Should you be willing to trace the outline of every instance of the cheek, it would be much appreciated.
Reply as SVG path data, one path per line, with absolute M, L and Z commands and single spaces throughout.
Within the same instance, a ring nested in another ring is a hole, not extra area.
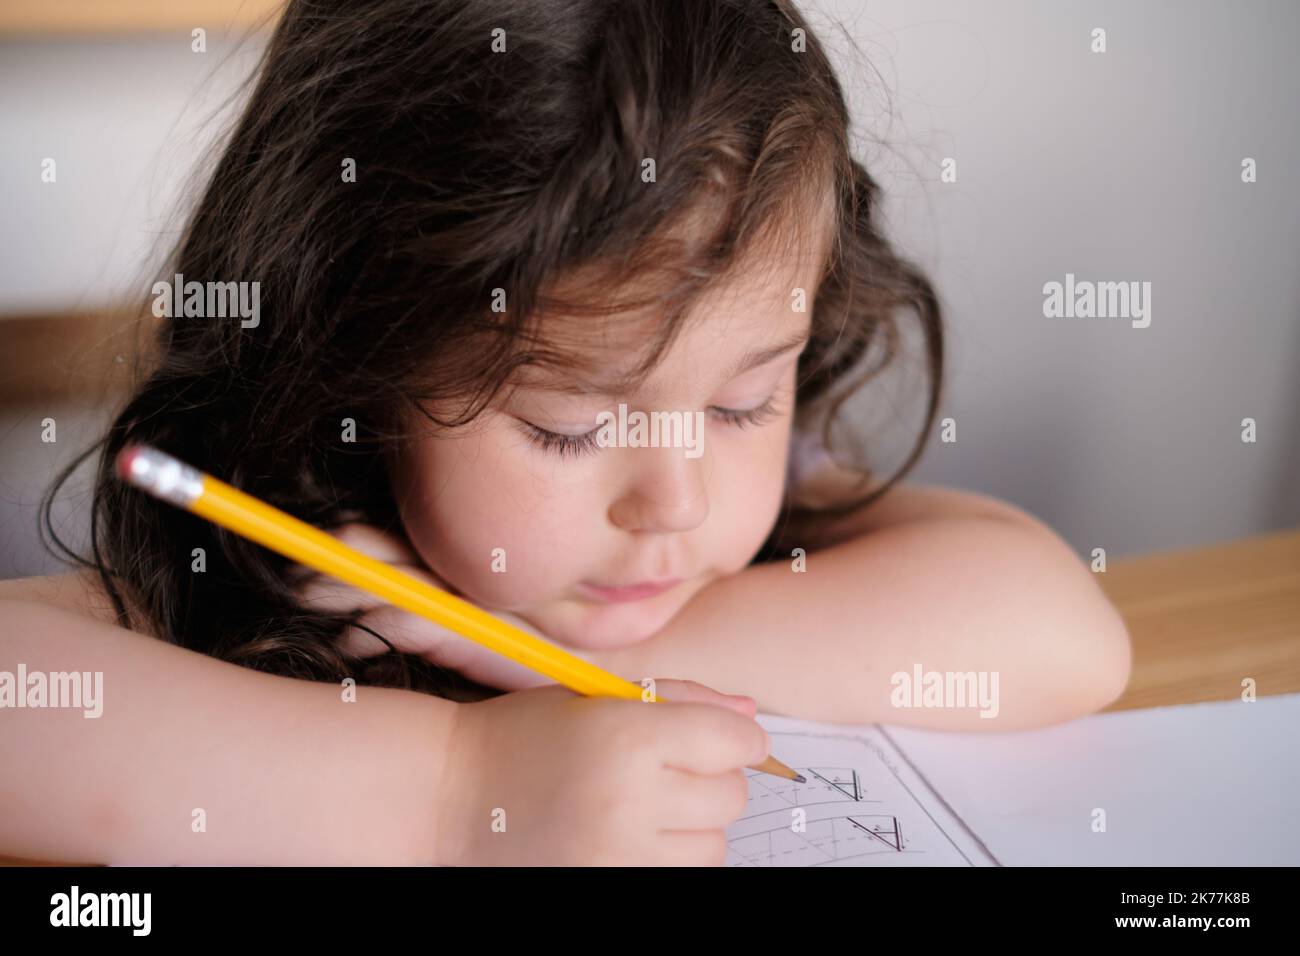
M 575 494 L 561 479 L 563 471 L 528 459 L 537 457 L 518 447 L 515 438 L 490 431 L 475 436 L 424 440 L 399 464 L 396 491 L 405 529 L 412 544 L 428 566 L 473 601 L 506 609 L 532 602 L 582 574 L 578 569 L 583 550 L 582 529 L 591 525 L 590 499 Z
M 724 537 L 720 544 L 722 571 L 735 572 L 745 567 L 766 539 L 778 519 L 784 499 L 790 432 L 788 422 L 776 423 L 758 435 L 732 438 L 730 448 L 719 458 L 711 509 L 717 516 L 717 532 Z M 725 489 L 726 494 L 719 494 L 716 489 Z
M 793 422 L 793 399 L 796 368 L 792 367 L 781 379 L 779 397 L 781 416 L 756 432 L 719 431 L 719 452 L 711 503 L 719 535 L 725 536 L 718 551 L 720 570 L 729 573 L 739 571 L 750 563 L 774 528 L 784 506 Z

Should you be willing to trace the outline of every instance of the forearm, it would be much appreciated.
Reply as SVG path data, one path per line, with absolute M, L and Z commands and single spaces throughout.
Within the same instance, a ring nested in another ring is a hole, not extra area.
M 845 723 L 881 722 L 963 730 L 1015 729 L 1062 721 L 1097 710 L 1119 694 L 1128 674 L 1129 650 L 1125 625 L 1087 570 L 1055 534 L 1030 524 L 982 517 L 910 522 L 889 526 L 807 556 L 807 571 L 795 572 L 788 561 L 755 566 L 705 587 L 659 634 L 608 661 L 622 671 L 688 677 L 725 691 L 753 695 L 763 711 Z M 989 685 L 996 674 L 997 717 L 981 718 L 979 707 L 895 707 L 895 674 L 913 676 L 918 665 L 924 673 L 986 675 Z
M 50 860 L 137 864 L 290 864 L 431 862 L 435 858 L 434 807 L 443 756 L 457 705 L 425 695 L 377 688 L 357 688 L 355 703 L 344 702 L 340 687 L 257 673 L 56 608 L 23 601 L 0 601 L 0 669 L 15 674 L 21 662 L 28 672 L 103 672 L 102 716 L 87 718 L 81 709 L 11 708 L 0 709 L 0 854 Z

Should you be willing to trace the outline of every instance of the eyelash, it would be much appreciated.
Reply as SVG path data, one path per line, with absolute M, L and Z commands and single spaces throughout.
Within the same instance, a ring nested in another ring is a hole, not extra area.
M 525 435 L 532 444 L 543 451 L 558 454 L 562 459 L 567 453 L 577 457 L 595 452 L 598 448 L 595 435 L 599 429 L 577 436 L 564 435 L 543 429 L 531 423 L 521 420 Z M 755 408 L 747 410 L 737 410 L 714 407 L 710 409 L 725 423 L 736 428 L 761 427 L 779 413 L 775 394 Z

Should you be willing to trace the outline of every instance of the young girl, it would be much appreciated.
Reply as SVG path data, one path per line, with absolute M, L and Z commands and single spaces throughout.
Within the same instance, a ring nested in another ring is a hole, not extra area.
M 0 585 L 5 667 L 104 672 L 103 716 L 20 708 L 0 719 L 0 758 L 17 770 L 0 790 L 0 852 L 25 857 L 113 862 L 721 863 L 725 828 L 745 806 L 745 773 L 769 748 L 754 709 L 828 721 L 904 723 L 963 730 L 1020 728 L 1070 719 L 1106 706 L 1125 686 L 1130 651 L 1123 623 L 1069 547 L 1034 517 L 985 496 L 898 484 L 919 456 L 938 409 L 943 348 L 935 291 L 876 231 L 877 186 L 850 154 L 845 100 L 820 44 L 788 0 L 480 2 L 294 0 L 269 44 L 256 86 L 165 273 L 196 281 L 259 283 L 260 320 L 194 315 L 161 319 L 148 374 L 99 444 L 90 549 L 82 572 Z M 149 443 L 636 682 L 657 675 L 663 706 L 577 696 L 508 661 L 117 482 L 111 464 L 126 442 Z M 925 429 L 901 469 L 887 481 L 830 459 L 831 428 L 841 402 L 891 359 L 904 317 L 920 321 L 931 376 Z M 596 422 L 621 410 L 703 423 L 697 448 L 601 441 Z M 968 702 L 918 708 L 899 680 L 917 673 L 994 675 L 995 715 Z

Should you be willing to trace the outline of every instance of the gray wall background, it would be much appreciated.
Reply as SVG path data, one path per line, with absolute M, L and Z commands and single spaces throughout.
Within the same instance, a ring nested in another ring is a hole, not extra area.
M 930 272 L 947 311 L 949 364 L 943 414 L 957 421 L 957 442 L 932 441 L 912 481 L 968 488 L 1010 500 L 1054 525 L 1082 555 L 1099 545 L 1115 556 L 1209 543 L 1300 524 L 1300 71 L 1293 45 L 1300 36 L 1300 5 L 1288 0 L 1033 3 L 817 0 L 800 4 L 834 54 L 854 112 L 859 155 L 885 189 L 884 224 L 900 249 Z M 139 292 L 179 222 L 178 205 L 231 113 L 227 101 L 254 63 L 261 39 L 209 35 L 207 54 L 191 54 L 187 34 L 93 39 L 4 39 L 0 47 L 0 348 L 5 344 L 3 314 L 96 307 Z M 0 411 L 0 577 L 54 570 L 36 546 L 34 506 L 54 464 L 71 458 L 102 420 L 103 410 L 61 408 L 58 445 L 40 444 L 39 423 L 53 408 L 11 408 Z M 883 467 L 896 462 L 914 433 L 920 397 L 915 362 L 904 361 L 850 406 Z M 1152 325 L 1137 330 L 1124 318 L 1050 319 L 1043 317 L 1043 285 L 1070 273 L 1079 280 L 1152 282 Z M 65 536 L 79 541 L 85 482 L 73 485 L 59 514 Z M 39 183 L 40 161 L 50 155 L 59 162 L 56 188 Z M 938 181 L 943 158 L 957 159 L 957 183 Z M 1258 421 L 1257 443 L 1241 442 L 1241 419 Z M 1258 182 L 1241 182 L 1242 158 L 1257 160 Z M 1107 53 L 1089 50 L 1094 27 L 1107 30 Z

